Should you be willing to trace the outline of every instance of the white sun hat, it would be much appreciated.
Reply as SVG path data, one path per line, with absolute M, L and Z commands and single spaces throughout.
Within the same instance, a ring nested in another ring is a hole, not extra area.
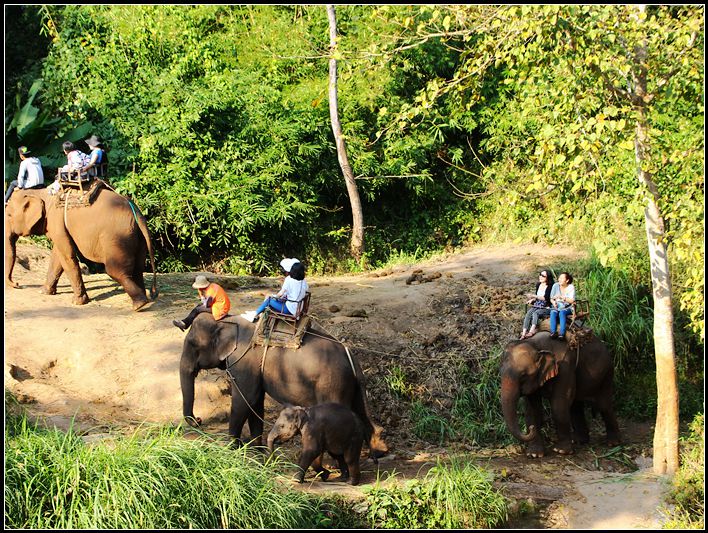
M 283 269 L 284 271 L 289 273 L 291 269 L 294 264 L 300 262 L 298 259 L 294 258 L 286 258 L 282 260 L 281 259 L 280 265 Z

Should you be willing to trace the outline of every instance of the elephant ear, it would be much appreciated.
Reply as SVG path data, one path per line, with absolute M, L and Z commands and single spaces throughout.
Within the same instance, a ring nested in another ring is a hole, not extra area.
M 309 421 L 309 416 L 308 409 L 304 407 L 299 406 L 295 406 L 294 409 L 298 427 L 301 427 Z
M 14 228 L 18 234 L 25 236 L 44 233 L 41 228 L 36 227 L 45 220 L 45 208 L 44 203 L 41 199 L 27 195 L 21 200 L 19 217 Z
M 212 338 L 212 342 L 214 343 L 214 351 L 218 357 L 219 361 L 223 361 L 230 355 L 235 352 L 238 346 L 239 334 L 239 327 L 237 324 L 229 323 L 218 323 L 216 331 Z
M 540 350 L 537 354 L 539 367 L 541 374 L 541 385 L 558 375 L 558 364 L 552 352 L 545 350 Z

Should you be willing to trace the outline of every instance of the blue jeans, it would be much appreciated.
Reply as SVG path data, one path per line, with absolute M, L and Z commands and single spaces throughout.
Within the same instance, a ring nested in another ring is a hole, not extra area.
M 559 335 L 564 337 L 566 329 L 567 316 L 572 313 L 572 308 L 566 308 L 561 310 L 551 309 L 550 316 L 550 329 L 551 333 L 556 332 L 557 325 L 561 326 L 560 327 Z
M 277 298 L 267 297 L 264 301 L 259 307 L 256 311 L 256 315 L 260 315 L 268 306 L 280 313 L 291 314 L 286 306 L 286 302 L 282 302 L 276 299 Z
M 4 200 L 6 204 L 14 191 L 14 189 L 18 187 L 18 181 L 16 180 L 12 180 L 9 184 L 7 190 L 6 188 L 5 196 Z

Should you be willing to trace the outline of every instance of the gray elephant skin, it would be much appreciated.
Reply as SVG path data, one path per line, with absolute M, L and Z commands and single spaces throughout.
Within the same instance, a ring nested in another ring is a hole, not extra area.
M 250 346 L 256 325 L 240 317 L 232 316 L 216 322 L 210 314 L 202 313 L 195 320 L 185 338 L 180 363 L 180 379 L 183 402 L 183 415 L 188 423 L 197 427 L 202 421 L 194 415 L 195 380 L 200 370 L 214 368 L 227 369 L 231 376 L 231 406 L 229 418 L 229 435 L 239 443 L 244 424 L 248 421 L 252 445 L 262 446 L 264 403 L 266 394 L 281 404 L 289 404 L 309 407 L 324 403 L 336 403 L 350 408 L 361 420 L 372 458 L 377 458 L 386 454 L 388 449 L 382 437 L 383 428 L 372 422 L 366 397 L 365 378 L 356 360 L 352 355 L 353 369 L 344 346 L 324 333 L 305 333 L 300 348 L 269 347 L 266 352 L 263 346 Z
M 561 454 L 573 454 L 573 441 L 583 445 L 589 442 L 589 432 L 585 416 L 585 402 L 591 402 L 596 410 L 602 415 L 606 428 L 608 445 L 614 445 L 620 442 L 620 433 L 613 406 L 613 365 L 610 353 L 604 343 L 594 335 L 577 350 L 569 347 L 565 341 L 551 338 L 550 333 L 541 332 L 528 339 L 512 341 L 506 345 L 502 358 L 501 369 L 501 398 L 503 414 L 509 431 L 519 440 L 528 444 L 527 456 L 532 457 L 544 457 L 544 443 L 541 431 L 543 420 L 542 398 L 547 398 L 550 402 L 551 412 L 557 435 L 554 451 Z M 525 419 L 528 433 L 521 433 L 517 416 L 517 404 L 522 395 L 526 403 Z
M 131 299 L 134 310 L 138 310 L 148 303 L 143 274 L 146 258 L 149 253 L 153 275 L 151 298 L 157 298 L 157 293 L 153 247 L 145 218 L 126 198 L 108 189 L 101 189 L 91 205 L 66 209 L 58 205 L 56 196 L 49 195 L 47 189 L 31 190 L 17 189 L 12 195 L 5 210 L 6 287 L 19 288 L 19 284 L 12 280 L 12 275 L 16 258 L 16 242 L 20 236 L 45 235 L 53 242 L 46 281 L 40 292 L 47 294 L 56 294 L 57 284 L 63 272 L 67 274 L 74 294 L 73 303 L 80 306 L 89 302 L 82 276 L 75 248 L 88 260 L 105 265 L 105 272 L 122 286 Z
M 342 481 L 347 480 L 350 485 L 357 485 L 360 480 L 360 457 L 364 436 L 364 429 L 360 420 L 348 407 L 333 403 L 314 405 L 308 408 L 288 405 L 281 412 L 268 436 L 267 445 L 271 453 L 276 445 L 288 441 L 297 435 L 301 434 L 302 448 L 298 463 L 299 469 L 294 478 L 301 483 L 310 464 L 324 482 L 328 479 L 330 472 L 322 466 L 322 456 L 326 451 L 338 462 Z

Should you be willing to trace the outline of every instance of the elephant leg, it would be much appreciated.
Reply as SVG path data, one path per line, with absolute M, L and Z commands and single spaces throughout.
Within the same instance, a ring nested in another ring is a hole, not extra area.
M 249 407 L 244 400 L 233 382 L 232 383 L 231 391 L 232 395 L 231 407 L 229 421 L 229 434 L 234 440 L 236 444 L 241 445 L 241 435 L 243 427 L 251 412 Z
M 358 454 L 354 453 L 350 453 L 346 458 L 346 464 L 348 468 L 347 474 L 351 473 L 351 477 L 349 478 L 348 483 L 352 485 L 358 485 L 361 476 L 360 471 L 360 466 Z M 349 475 L 346 476 L 349 477 Z
M 349 479 L 349 469 L 344 454 L 334 454 L 330 453 L 331 456 L 337 461 L 338 467 L 340 471 L 340 480 L 343 481 Z
M 41 292 L 48 294 L 56 294 L 56 286 L 61 275 L 65 272 L 69 279 L 74 295 L 73 303 L 76 305 L 82 305 L 87 304 L 89 300 L 81 274 L 79 262 L 74 250 L 73 245 L 69 239 L 68 235 L 54 236 L 54 245 L 50 259 L 50 264 L 48 270 L 46 283 Z
M 535 438 L 527 444 L 527 456 L 534 458 L 539 458 L 545 455 L 543 438 L 541 429 L 543 424 L 543 410 L 541 401 L 541 397 L 538 393 L 534 395 L 525 397 L 526 406 L 525 415 L 526 427 L 535 426 L 537 430 Z
M 39 291 L 44 294 L 52 295 L 56 294 L 56 288 L 59 280 L 63 272 L 63 268 L 58 253 L 58 249 L 53 249 L 50 255 L 46 281 L 45 285 Z
M 259 393 L 258 395 L 260 399 L 255 402 L 251 405 L 252 411 L 249 408 L 249 413 L 248 422 L 251 440 L 251 444 L 254 446 L 262 446 L 262 437 L 264 425 L 263 421 L 264 411 L 264 402 L 265 394 Z
M 553 419 L 557 435 L 557 440 L 553 450 L 562 455 L 567 455 L 573 453 L 571 434 L 571 421 L 569 401 L 566 395 L 561 394 L 562 387 L 558 387 L 559 391 L 554 396 L 551 400 L 551 407 Z
M 572 441 L 579 444 L 585 444 L 589 443 L 589 431 L 585 416 L 585 406 L 583 401 L 575 401 L 571 407 L 572 430 L 573 434 Z
M 313 460 L 311 464 L 316 473 L 322 481 L 327 481 L 331 472 L 322 466 L 324 454 L 323 452 Z
M 145 283 L 144 278 L 144 274 L 145 254 L 138 254 L 134 263 L 134 269 L 132 274 L 132 278 L 138 287 L 144 292 L 146 291 Z
M 606 432 L 606 437 L 608 446 L 615 446 L 621 443 L 621 437 L 618 423 L 612 404 L 612 393 L 609 394 L 597 399 L 596 404 L 605 424 Z
M 146 295 L 145 289 L 140 287 L 133 278 L 135 268 L 133 256 L 124 258 L 108 258 L 105 264 L 107 274 L 122 286 L 131 299 L 133 304 L 133 310 L 137 311 L 149 302 Z

